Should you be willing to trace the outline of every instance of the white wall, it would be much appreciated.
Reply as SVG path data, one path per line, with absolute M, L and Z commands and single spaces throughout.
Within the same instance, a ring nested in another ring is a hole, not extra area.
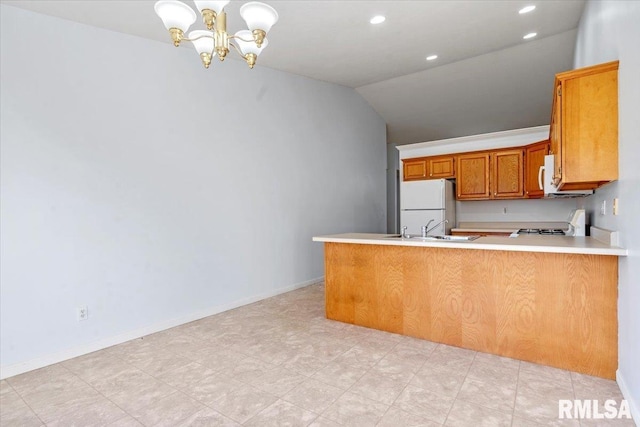
M 463 222 L 567 222 L 569 214 L 572 210 L 580 205 L 579 199 L 539 199 L 466 201 L 456 202 L 456 214 L 458 223 Z
M 640 82 L 640 1 L 588 1 L 579 25 L 574 65 L 578 68 L 619 59 L 619 181 L 600 189 L 590 198 L 588 206 L 595 224 L 607 228 L 620 231 L 621 245 L 629 250 L 629 256 L 619 260 L 619 298 L 618 307 L 619 329 L 619 358 L 618 381 L 626 397 L 630 401 L 636 423 L 640 418 L 640 203 L 640 170 L 637 165 L 640 154 Z M 599 207 L 602 200 L 607 200 L 609 205 L 616 196 L 620 201 L 620 214 L 616 217 L 609 214 L 604 216 L 599 215 Z
M 1 334 L 0 357 L 3 377 L 211 313 L 317 280 L 323 276 L 323 246 L 310 240 L 315 235 L 352 231 L 383 232 L 386 227 L 385 162 L 386 124 L 354 90 L 258 66 L 250 71 L 244 62 L 228 59 L 205 70 L 192 46 L 173 46 L 53 18 L 2 5 L 1 15 Z M 89 321 L 76 322 L 75 307 L 88 304 Z

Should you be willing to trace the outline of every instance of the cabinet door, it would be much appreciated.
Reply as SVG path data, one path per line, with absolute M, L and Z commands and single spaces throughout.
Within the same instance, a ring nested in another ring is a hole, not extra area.
M 475 200 L 490 199 L 489 173 L 490 157 L 489 153 L 472 153 L 459 155 L 458 154 L 456 162 L 456 176 L 457 174 L 456 184 L 457 198 L 461 200 Z
M 428 162 L 429 178 L 455 178 L 454 159 L 453 155 L 448 157 L 429 158 Z
M 492 198 L 522 198 L 524 195 L 524 175 L 523 160 L 524 154 L 523 150 L 510 150 L 508 151 L 501 151 L 492 153 L 492 178 L 491 182 L 493 191 Z
M 618 179 L 618 128 L 617 69 L 567 80 L 562 85 L 562 119 L 561 154 L 562 160 L 561 183 L 589 183 L 608 182 Z
M 421 180 L 428 179 L 427 160 L 426 158 L 417 158 L 413 159 L 407 159 L 403 160 L 403 180 L 406 181 L 417 180 Z
M 618 179 L 618 88 L 617 79 L 618 61 L 612 62 L 557 74 L 555 82 L 555 96 L 552 110 L 551 133 L 551 150 L 555 158 L 555 169 L 553 173 L 553 179 L 558 188 L 564 190 L 592 189 L 611 181 Z
M 548 140 L 546 140 L 538 143 L 527 146 L 525 152 L 525 196 L 528 198 L 540 198 L 544 196 L 544 190 L 540 188 L 538 179 L 540 167 L 544 166 L 544 156 L 548 153 L 550 145 Z

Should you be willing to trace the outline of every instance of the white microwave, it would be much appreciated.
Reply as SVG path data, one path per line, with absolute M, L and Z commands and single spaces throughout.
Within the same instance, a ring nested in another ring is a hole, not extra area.
M 546 155 L 544 159 L 544 166 L 539 167 L 538 180 L 539 188 L 544 191 L 544 196 L 548 198 L 559 198 L 582 197 L 593 194 L 593 190 L 559 190 L 553 182 L 552 176 L 555 169 L 555 155 Z

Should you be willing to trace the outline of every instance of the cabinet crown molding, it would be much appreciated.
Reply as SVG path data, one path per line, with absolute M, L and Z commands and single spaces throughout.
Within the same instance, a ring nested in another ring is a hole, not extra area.
M 504 131 L 460 137 L 396 146 L 401 160 L 407 158 L 421 157 L 460 153 L 466 152 L 505 148 L 515 146 L 523 146 L 549 137 L 549 125 L 535 127 L 516 129 Z

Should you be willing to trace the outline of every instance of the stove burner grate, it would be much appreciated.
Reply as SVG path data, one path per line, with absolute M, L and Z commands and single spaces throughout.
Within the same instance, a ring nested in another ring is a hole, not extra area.
M 529 234 L 550 235 L 565 235 L 565 234 L 564 230 L 560 229 L 520 229 L 517 234 Z

